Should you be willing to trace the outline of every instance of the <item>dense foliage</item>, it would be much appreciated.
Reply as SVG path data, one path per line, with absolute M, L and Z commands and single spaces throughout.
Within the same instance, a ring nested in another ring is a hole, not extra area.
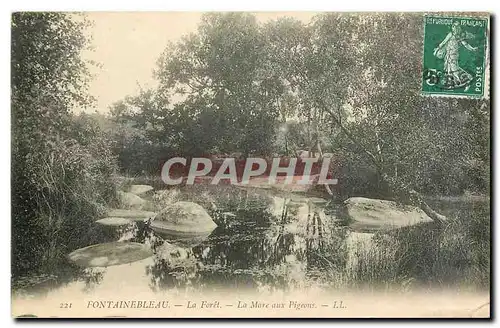
M 80 52 L 88 42 L 83 32 L 86 22 L 61 13 L 15 13 L 12 17 L 12 184 L 12 267 L 14 275 L 40 270 L 63 258 L 68 251 L 88 242 L 92 237 L 91 221 L 103 206 L 114 198 L 114 186 L 109 181 L 115 170 L 114 158 L 107 143 L 98 127 L 82 117 L 76 117 L 70 113 L 73 108 L 87 106 L 91 100 L 86 93 L 87 66 L 80 56 Z
M 116 136 L 123 168 L 134 173 L 158 169 L 158 163 L 172 154 L 194 155 L 237 152 L 246 155 L 294 155 L 298 149 L 316 151 L 318 144 L 323 152 L 334 153 L 339 164 L 339 177 L 346 195 L 388 195 L 395 186 L 406 186 L 425 194 L 460 194 L 465 191 L 486 193 L 489 189 L 489 102 L 485 100 L 421 97 L 420 89 L 422 18 L 413 14 L 375 14 L 368 16 L 344 13 L 318 15 L 307 25 L 290 17 L 258 25 L 253 15 L 243 13 L 211 14 L 205 15 L 196 32 L 169 46 L 159 60 L 156 72 L 158 87 L 117 103 L 112 110 L 112 119 L 127 130 Z

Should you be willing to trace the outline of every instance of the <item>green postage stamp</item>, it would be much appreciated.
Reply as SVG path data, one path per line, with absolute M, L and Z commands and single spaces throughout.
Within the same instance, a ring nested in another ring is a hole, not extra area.
M 430 95 L 458 96 L 467 97 L 484 97 L 487 92 L 487 85 L 489 76 L 487 72 L 488 42 L 488 18 L 433 16 L 424 16 L 424 38 L 423 61 L 422 90 L 423 94 Z

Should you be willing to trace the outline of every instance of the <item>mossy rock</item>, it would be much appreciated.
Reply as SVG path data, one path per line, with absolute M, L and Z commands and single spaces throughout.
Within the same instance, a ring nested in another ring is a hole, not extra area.
M 160 233 L 175 233 L 187 236 L 206 233 L 214 230 L 218 226 L 203 207 L 193 202 L 181 201 L 166 207 L 159 213 L 151 223 L 151 227 L 156 231 Z
M 143 244 L 132 242 L 111 242 L 109 243 L 105 243 L 93 245 L 83 248 L 74 251 L 68 255 L 68 259 L 81 267 L 105 267 L 130 263 L 146 259 L 154 254 L 150 248 Z
M 350 220 L 349 225 L 353 231 L 362 232 L 368 232 L 385 231 L 434 221 L 424 213 L 421 209 L 414 206 L 399 204 L 393 201 L 374 199 L 359 197 L 353 197 L 348 199 L 344 202 L 345 208 L 344 213 Z

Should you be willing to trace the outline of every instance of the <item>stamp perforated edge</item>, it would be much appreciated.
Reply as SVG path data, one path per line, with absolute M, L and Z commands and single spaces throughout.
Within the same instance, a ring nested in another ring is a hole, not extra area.
M 469 99 L 489 100 L 490 88 L 490 60 L 491 56 L 490 39 L 491 34 L 490 29 L 491 24 L 490 20 L 491 14 L 487 12 L 468 13 L 462 12 L 424 12 L 422 21 L 423 29 L 421 51 L 421 71 L 419 76 L 422 77 L 424 66 L 425 29 L 427 16 L 436 17 L 480 19 L 484 19 L 487 21 L 486 32 L 486 39 L 484 65 L 484 78 L 483 95 L 454 94 L 436 93 L 422 91 L 421 80 L 419 80 L 420 86 L 420 95 L 426 97 L 460 98 Z

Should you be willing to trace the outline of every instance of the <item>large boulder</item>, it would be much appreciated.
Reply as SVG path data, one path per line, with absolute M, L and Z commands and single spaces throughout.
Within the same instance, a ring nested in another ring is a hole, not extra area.
M 406 205 L 402 205 L 392 201 L 383 200 L 358 197 L 348 198 L 344 203 L 347 217 L 351 221 L 350 226 L 354 231 L 365 232 L 373 232 L 383 230 L 389 230 L 433 221 L 430 217 L 425 214 L 421 209 L 414 206 Z
M 75 250 L 68 255 L 69 260 L 82 267 L 105 267 L 130 263 L 142 260 L 152 256 L 153 254 L 152 250 L 147 246 L 143 244 L 132 242 L 112 242 L 108 243 L 105 243 L 93 245 Z
M 156 232 L 168 234 L 175 233 L 179 235 L 189 236 L 203 234 L 213 231 L 217 226 L 217 225 L 203 207 L 193 202 L 180 201 L 166 207 L 159 213 L 151 223 L 151 226 Z

